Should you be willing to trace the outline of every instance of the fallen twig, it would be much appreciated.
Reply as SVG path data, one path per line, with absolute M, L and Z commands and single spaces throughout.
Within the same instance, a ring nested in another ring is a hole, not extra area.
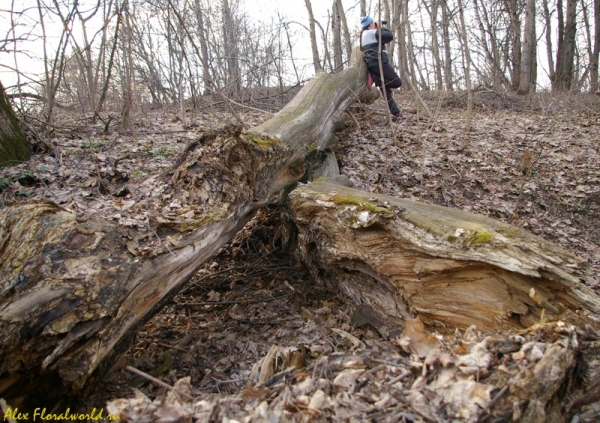
M 193 401 L 194 399 L 193 397 L 187 394 L 180 392 L 174 390 L 174 387 L 146 373 L 138 369 L 128 365 L 124 368 L 126 370 L 148 380 L 149 381 L 159 386 L 167 389 L 183 397 L 188 400 Z

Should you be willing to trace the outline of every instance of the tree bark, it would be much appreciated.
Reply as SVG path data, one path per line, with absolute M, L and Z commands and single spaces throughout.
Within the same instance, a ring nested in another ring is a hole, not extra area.
M 535 69 L 534 63 L 536 59 L 535 54 L 535 45 L 536 41 L 535 22 L 536 15 L 535 0 L 527 0 L 527 3 L 525 13 L 525 23 L 523 33 L 523 37 L 520 72 L 518 93 L 523 95 L 529 93 L 532 89 L 531 83 L 533 79 L 532 74 Z
M 468 38 L 464 15 L 464 10 L 462 0 L 458 0 L 458 5 L 460 21 L 460 27 L 463 44 L 463 55 L 465 66 L 465 82 L 468 99 L 467 106 L 467 112 L 465 126 L 465 131 L 471 131 L 471 123 L 473 115 L 473 96 L 471 84 L 471 75 L 470 77 L 471 62 L 470 51 L 468 42 Z
M 0 81 L 0 167 L 6 167 L 28 159 L 31 153 L 22 129 L 13 111 L 3 86 Z
M 590 93 L 594 94 L 598 92 L 599 74 L 598 70 L 599 68 L 600 46 L 600 0 L 594 0 L 594 39 L 592 55 L 590 59 Z
M 316 34 L 315 21 L 310 0 L 305 0 L 307 10 L 309 17 L 309 25 L 310 35 L 311 49 L 315 74 L 322 70 L 322 66 L 321 66 L 317 44 L 316 39 Z
M 443 90 L 442 61 L 440 55 L 440 50 L 437 26 L 438 26 L 438 20 L 439 0 L 434 0 L 431 2 L 430 21 L 431 26 L 432 48 L 432 54 L 434 62 L 434 70 L 436 82 L 436 90 L 441 91 Z M 423 3 L 427 8 L 427 1 Z
M 445 89 L 449 92 L 453 91 L 453 81 L 452 62 L 452 58 L 450 36 L 450 11 L 448 7 L 447 0 L 441 0 L 442 22 L 441 21 L 442 31 L 442 36 L 444 48 L 444 75 Z
M 222 0 L 222 9 L 224 26 L 223 31 L 223 36 L 227 67 L 228 77 L 227 79 L 228 91 L 234 98 L 238 99 L 240 95 L 242 82 L 241 79 L 241 72 L 239 64 L 237 34 L 239 31 L 237 22 L 235 20 L 228 0 Z
M 341 34 L 341 26 L 340 7 L 338 7 L 338 0 L 334 0 L 332 4 L 332 10 L 331 19 L 333 39 L 332 44 L 333 48 L 334 66 L 333 72 L 336 73 L 343 71 L 342 47 Z
M 566 21 L 565 21 L 562 8 L 562 0 L 557 3 L 558 21 L 558 40 L 556 66 L 554 77 L 552 80 L 552 91 L 566 91 L 570 90 L 572 85 L 575 53 L 576 44 L 575 40 L 576 36 L 577 18 L 576 14 L 577 10 L 577 0 L 567 0 L 566 13 Z

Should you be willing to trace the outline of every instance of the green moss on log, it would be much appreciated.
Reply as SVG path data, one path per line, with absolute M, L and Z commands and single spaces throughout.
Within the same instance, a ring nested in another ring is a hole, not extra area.
M 376 213 L 380 213 L 389 216 L 393 215 L 393 213 L 390 209 L 383 207 L 377 205 L 371 202 L 367 201 L 361 201 L 361 199 L 355 196 L 351 195 L 336 194 L 331 198 L 335 204 L 353 204 L 359 206 L 362 210 L 371 212 Z
M 275 137 L 259 136 L 253 133 L 246 135 L 246 139 L 249 141 L 254 143 L 262 147 L 267 147 L 267 148 L 272 146 L 281 144 L 281 142 L 279 138 Z
M 474 231 L 467 239 L 467 243 L 472 246 L 482 244 L 487 244 L 491 242 L 493 238 L 493 235 L 489 232 L 483 230 L 481 231 Z

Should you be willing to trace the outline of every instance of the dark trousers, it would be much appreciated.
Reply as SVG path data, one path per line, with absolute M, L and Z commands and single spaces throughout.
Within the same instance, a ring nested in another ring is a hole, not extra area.
M 389 63 L 383 63 L 382 65 L 385 93 L 390 112 L 395 115 L 401 111 L 399 109 L 393 98 L 391 89 L 402 87 L 402 82 L 400 78 Z M 379 66 L 378 64 L 373 66 L 368 66 L 368 70 L 372 75 L 373 80 L 376 86 L 380 88 L 383 92 Z

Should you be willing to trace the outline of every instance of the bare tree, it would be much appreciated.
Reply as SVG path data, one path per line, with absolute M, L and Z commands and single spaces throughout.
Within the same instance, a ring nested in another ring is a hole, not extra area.
M 527 0 L 527 3 L 525 13 L 525 23 L 523 33 L 523 39 L 519 83 L 518 94 L 527 94 L 533 89 L 532 82 L 536 79 L 533 74 L 536 69 L 535 65 L 536 57 L 536 47 L 535 49 L 536 39 L 535 23 L 536 17 L 536 0 Z
M 566 9 L 566 21 L 565 18 L 565 10 L 563 10 L 563 0 L 557 0 L 558 35 L 557 39 L 558 43 L 557 47 L 556 64 L 552 86 L 552 91 L 567 91 L 571 89 L 574 75 L 574 62 L 576 46 L 577 10 L 577 0 L 567 0 Z
M 234 18 L 230 5 L 229 0 L 222 0 L 223 26 L 223 37 L 225 49 L 225 54 L 227 66 L 228 76 L 227 84 L 229 88 L 228 91 L 234 98 L 239 98 L 241 90 L 241 73 L 239 63 L 237 38 L 238 36 L 238 25 Z
M 594 42 L 591 60 L 590 61 L 590 93 L 594 94 L 598 92 L 599 76 L 598 70 L 599 66 L 600 46 L 600 0 L 594 0 Z
M 546 55 L 548 62 L 548 67 L 549 77 L 552 82 L 555 78 L 555 66 L 553 52 L 552 24 L 552 15 L 548 5 L 548 1 L 546 0 L 541 1 L 542 6 L 542 10 L 545 23 L 545 27 Z
M 130 130 L 132 127 L 131 117 L 134 100 L 134 72 L 133 49 L 133 35 L 132 24 L 130 19 L 129 4 L 127 0 L 123 3 L 124 23 L 123 32 L 121 36 L 123 43 L 121 46 L 121 69 L 122 101 L 121 126 L 124 130 Z
M 442 90 L 443 88 L 442 61 L 440 55 L 440 50 L 438 30 L 438 13 L 440 4 L 440 0 L 431 0 L 430 5 L 428 5 L 428 1 L 423 1 L 423 5 L 429 14 L 431 30 L 431 48 L 436 86 L 436 90 Z
M 195 14 L 197 21 L 197 31 L 199 43 L 200 51 L 201 52 L 203 61 L 207 63 L 209 62 L 209 56 L 205 24 L 204 19 L 204 13 L 202 8 L 200 4 L 200 0 L 194 0 L 194 8 Z M 207 88 L 210 77 L 208 68 L 203 68 L 202 71 L 204 87 Z
M 338 5 L 339 0 L 333 0 L 331 12 L 331 17 L 332 37 L 333 35 L 332 44 L 333 49 L 334 69 L 333 69 L 335 73 L 343 71 L 342 47 L 341 34 L 341 24 L 340 9 Z
M 442 36 L 444 48 L 444 75 L 445 87 L 447 91 L 453 91 L 453 77 L 454 79 L 452 68 L 452 55 L 450 37 L 450 22 L 452 17 L 448 5 L 448 0 L 440 0 L 442 15 L 442 19 L 441 23 L 442 29 Z
M 311 3 L 310 0 L 305 0 L 307 10 L 309 19 L 309 27 L 311 47 L 312 57 L 315 73 L 319 72 L 322 68 L 320 61 L 316 38 L 316 34 L 315 21 Z
M 501 48 L 502 43 L 506 41 L 506 37 L 503 38 L 500 34 L 501 20 L 504 19 L 504 13 L 500 13 L 496 9 L 497 5 L 493 5 L 493 9 L 486 4 L 481 0 L 475 0 L 473 3 L 473 11 L 478 24 L 480 35 L 479 44 L 485 52 L 486 66 L 489 73 L 481 76 L 488 80 L 493 89 L 500 90 L 503 84 L 509 83 L 503 71 Z
M 463 3 L 462 0 L 458 0 L 458 6 L 460 21 L 460 26 L 463 45 L 463 60 L 465 64 L 465 81 L 468 98 L 467 113 L 465 127 L 466 132 L 471 130 L 471 123 L 473 112 L 473 96 L 470 76 L 471 60 L 468 41 L 467 30 L 465 22 Z
M 114 33 L 112 46 L 109 57 L 106 72 L 104 79 L 104 83 L 100 98 L 96 106 L 94 113 L 93 119 L 95 120 L 98 116 L 103 107 L 106 100 L 107 95 L 109 87 L 111 80 L 115 59 L 115 55 L 117 48 L 119 38 L 118 34 L 119 34 L 122 17 L 121 8 L 117 2 L 115 14 L 117 15 L 117 19 Z M 124 2 L 128 0 L 124 0 Z
M 510 47 L 510 51 L 507 55 L 509 59 L 509 67 L 511 86 L 514 90 L 518 89 L 521 73 L 520 69 L 521 63 L 521 55 L 522 51 L 521 42 L 521 0 L 505 0 L 504 4 L 510 20 L 509 43 Z
M 338 12 L 340 20 L 342 34 L 344 51 L 347 63 L 349 61 L 352 53 L 352 43 L 351 34 L 348 25 L 345 12 L 342 4 L 342 0 L 336 0 L 337 4 Z
M 44 96 L 46 100 L 44 110 L 46 117 L 46 122 L 49 123 L 53 121 L 54 108 L 56 104 L 56 96 L 63 78 L 66 59 L 66 50 L 69 45 L 69 41 L 76 12 L 77 1 L 75 1 L 73 7 L 63 13 L 58 3 L 54 0 L 54 9 L 49 7 L 40 0 L 37 0 L 37 10 L 42 31 L 43 47 L 44 79 L 43 84 Z M 60 16 L 63 23 L 63 27 L 59 37 L 58 46 L 52 57 L 48 44 L 49 37 L 46 27 L 46 13 L 51 13 Z

